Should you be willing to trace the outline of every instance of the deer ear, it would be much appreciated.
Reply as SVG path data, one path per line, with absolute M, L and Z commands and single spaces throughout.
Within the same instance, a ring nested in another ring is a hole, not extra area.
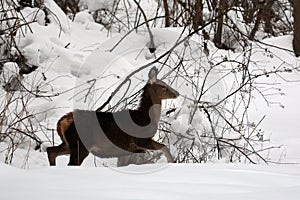
M 154 83 L 157 79 L 158 69 L 156 67 L 152 67 L 149 72 L 148 76 L 149 78 L 149 82 L 150 84 Z

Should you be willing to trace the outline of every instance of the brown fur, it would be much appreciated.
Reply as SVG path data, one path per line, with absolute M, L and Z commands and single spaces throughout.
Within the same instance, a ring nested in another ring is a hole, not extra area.
M 73 122 L 74 121 L 73 116 L 73 112 L 69 112 L 71 113 L 68 113 L 62 117 L 61 117 L 57 123 L 57 132 L 61 139 L 62 140 L 62 144 L 58 145 L 60 146 L 48 147 L 47 150 L 48 158 L 50 165 L 55 165 L 55 160 L 57 156 L 69 154 L 70 152 L 69 144 L 65 136 L 65 133 Z
M 70 158 L 69 165 L 80 165 L 90 152 L 97 156 L 104 158 L 125 156 L 134 153 L 139 153 L 148 150 L 161 150 L 167 158 L 168 162 L 173 162 L 173 159 L 167 147 L 157 142 L 152 139 L 157 130 L 161 109 L 161 99 L 177 98 L 178 92 L 171 88 L 163 82 L 157 79 L 157 68 L 152 68 L 149 73 L 149 82 L 144 86 L 141 102 L 138 110 L 125 110 L 113 113 L 107 112 L 98 112 L 92 111 L 76 110 L 63 116 L 57 123 L 57 131 L 62 140 L 62 145 L 47 148 L 47 152 L 50 165 L 55 165 L 56 156 L 70 154 Z
M 57 132 L 58 134 L 64 143 L 65 141 L 66 145 L 68 143 L 65 137 L 65 133 L 66 131 L 74 120 L 73 117 L 73 112 L 70 112 L 68 113 L 62 117 L 60 119 L 57 123 Z

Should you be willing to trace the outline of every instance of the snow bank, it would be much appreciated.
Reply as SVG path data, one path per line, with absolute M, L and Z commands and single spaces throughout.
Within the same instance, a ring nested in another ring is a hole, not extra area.
M 70 199 L 74 200 L 91 199 L 186 199 L 210 199 L 215 200 L 234 199 L 238 200 L 245 199 L 266 200 L 264 199 L 280 200 L 284 199 L 297 200 L 300 194 L 300 171 L 298 166 L 266 166 L 215 164 L 194 165 L 190 164 L 172 164 L 168 167 L 162 170 L 151 173 L 143 173 L 143 171 L 150 171 L 151 165 L 125 167 L 124 171 L 140 172 L 139 175 L 130 174 L 104 167 L 96 168 L 83 168 L 79 167 L 57 168 L 45 168 L 37 170 L 31 170 L 27 171 L 0 164 L 1 188 L 1 198 L 13 200 L 26 199 Z
M 61 95 L 48 98 L 33 98 L 27 109 L 35 113 L 36 123 L 40 123 L 51 130 L 55 128 L 57 120 L 64 114 L 75 108 L 95 109 L 104 102 L 111 93 L 130 72 L 150 62 L 173 46 L 181 33 L 182 28 L 158 29 L 153 29 L 154 41 L 157 48 L 156 55 L 150 53 L 148 49 L 149 39 L 148 33 L 141 31 L 131 33 L 115 47 L 124 35 L 115 33 L 112 37 L 108 38 L 101 25 L 95 24 L 89 13 L 85 11 L 78 13 L 75 17 L 74 22 L 70 21 L 52 0 L 46 0 L 45 4 L 55 15 L 50 15 L 51 23 L 46 26 L 42 21 L 44 14 L 39 10 L 38 17 L 38 22 L 31 24 L 32 33 L 27 32 L 25 37 L 20 35 L 18 45 L 30 63 L 39 66 L 36 72 L 24 77 L 24 82 L 33 88 L 37 85 L 42 85 L 43 92 L 53 95 L 61 92 Z M 283 160 L 280 154 L 276 154 L 276 158 L 280 157 L 280 161 L 295 162 L 300 162 L 300 157 L 297 147 L 300 143 L 298 131 L 299 127 L 297 122 L 299 119 L 297 111 L 298 100 L 297 90 L 300 86 L 295 83 L 286 84 L 271 76 L 273 83 L 279 83 L 289 96 L 289 99 L 281 97 L 287 111 L 284 113 L 276 108 L 266 109 L 263 100 L 256 97 L 255 103 L 249 116 L 253 116 L 254 120 L 260 120 L 262 116 L 266 115 L 266 123 L 262 125 L 268 134 L 276 139 L 276 144 L 284 144 L 290 156 L 288 160 Z M 182 108 L 176 110 L 177 117 L 170 121 L 172 130 L 177 130 L 179 134 L 185 134 L 190 129 L 196 128 L 200 132 L 205 134 L 210 130 L 210 126 L 204 113 L 197 111 L 189 126 L 187 117 L 191 110 L 183 98 L 192 96 L 190 85 L 177 83 L 176 88 L 182 95 L 174 104 Z M 221 62 L 225 59 L 241 61 L 241 54 L 216 49 L 212 43 L 208 42 L 208 47 L 211 53 L 206 57 L 202 51 L 202 40 L 196 37 L 189 39 L 191 58 L 197 60 L 195 68 L 191 68 L 189 73 L 204 73 L 211 59 L 214 63 Z M 283 63 L 288 66 L 299 65 L 299 60 L 295 59 L 292 53 L 262 44 L 254 46 L 253 63 L 259 63 L 257 67 L 271 69 L 279 63 Z M 214 81 L 219 79 L 221 75 L 216 69 L 207 78 L 207 85 L 211 86 L 209 90 L 201 99 L 213 103 L 226 96 L 233 83 L 231 79 L 225 83 L 220 81 L 216 85 Z M 138 91 L 147 79 L 148 68 L 132 77 L 131 93 Z M 270 44 L 291 50 L 291 36 L 284 36 L 263 41 Z M 43 139 L 42 151 L 51 144 L 49 138 L 52 138 L 52 132 L 47 130 L 47 134 L 43 132 L 36 133 Z M 3 77 L 8 80 L 12 73 L 16 74 L 13 64 L 6 64 Z M 38 162 L 30 162 L 30 167 L 47 166 L 47 161 L 37 156 Z M 82 99 L 86 96 L 89 86 L 95 91 L 95 96 L 91 96 L 88 103 L 82 103 Z M 37 9 L 27 8 L 23 12 L 30 20 Z M 225 64 L 220 67 L 227 70 L 236 67 L 233 63 Z M 299 75 L 295 73 L 286 75 L 287 79 L 297 80 Z M 175 49 L 175 53 L 181 54 L 184 44 Z M 160 72 L 159 77 L 163 77 L 168 71 L 165 65 L 165 68 Z M 230 135 L 225 133 L 226 138 L 236 139 L 238 135 Z M 98 7 L 104 6 L 108 1 L 98 1 Z M 195 132 L 189 132 L 188 137 L 197 138 Z M 58 144 L 61 140 L 55 134 L 54 143 Z M 17 157 L 21 160 L 27 152 L 23 152 Z M 267 82 L 271 80 L 266 77 L 259 80 Z M 40 155 L 45 158 L 45 154 L 34 152 Z M 89 1 L 94 6 L 97 1 Z M 98 80 L 92 88 L 93 80 Z M 169 67 L 174 67 L 175 63 L 171 63 Z M 84 87 L 78 87 L 83 83 Z M 118 102 L 118 96 L 114 101 Z M 41 162 L 37 166 L 33 164 Z M 168 74 L 169 78 L 174 75 Z M 18 165 L 23 162 L 17 161 Z M 2 96 L 1 101 L 6 97 Z

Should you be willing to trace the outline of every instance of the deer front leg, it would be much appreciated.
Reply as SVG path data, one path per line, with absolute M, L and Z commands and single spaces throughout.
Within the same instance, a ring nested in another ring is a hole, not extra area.
M 70 143 L 70 159 L 68 165 L 71 166 L 80 166 L 85 158 L 88 156 L 89 152 L 86 148 L 81 141 L 77 140 L 76 142 L 72 143 Z
M 174 163 L 175 162 L 168 148 L 164 145 L 165 146 L 161 148 L 161 150 L 164 154 L 166 157 L 168 162 L 170 163 Z
M 151 139 L 152 140 L 146 141 L 148 142 L 144 145 L 137 145 L 139 149 L 146 150 L 158 150 L 162 151 L 167 159 L 168 162 L 170 163 L 174 163 L 173 157 L 172 156 L 168 148 L 163 144 L 157 142 Z

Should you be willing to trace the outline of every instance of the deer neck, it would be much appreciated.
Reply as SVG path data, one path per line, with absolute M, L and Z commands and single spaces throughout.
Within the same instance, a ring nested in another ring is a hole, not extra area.
M 161 115 L 161 104 L 154 104 L 150 107 L 149 111 L 149 115 L 151 119 L 152 120 L 154 121 L 156 125 L 158 125 Z
M 147 113 L 151 119 L 152 123 L 153 123 L 154 121 L 157 126 L 160 119 L 161 113 L 161 100 L 157 98 L 152 98 L 149 96 L 143 95 L 141 101 L 140 105 L 138 109 L 140 111 L 147 112 Z

